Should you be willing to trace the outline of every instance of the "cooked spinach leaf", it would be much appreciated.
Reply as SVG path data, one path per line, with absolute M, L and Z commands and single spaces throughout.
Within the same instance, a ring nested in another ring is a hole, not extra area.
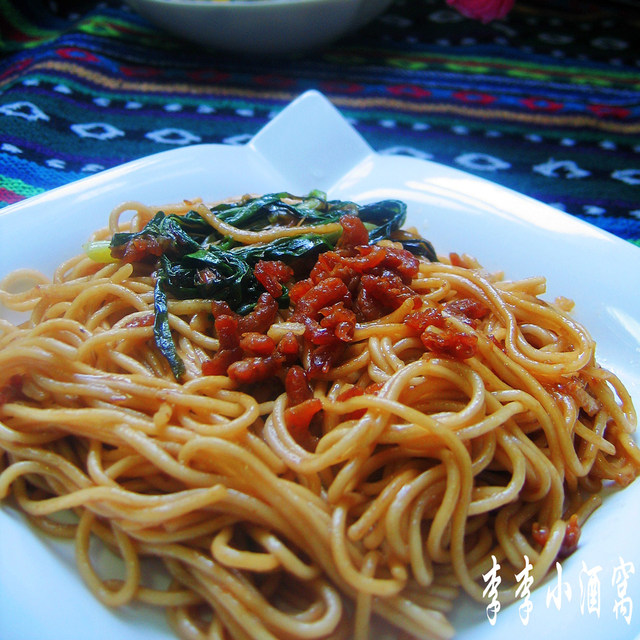
M 409 239 L 402 239 L 400 241 L 404 248 L 417 256 L 422 257 L 432 262 L 438 262 L 437 254 L 432 244 L 427 240 L 420 238 L 413 238 Z
M 197 250 L 210 232 L 212 227 L 195 212 L 189 212 L 183 216 L 172 214 L 166 215 L 160 210 L 139 232 L 131 233 L 122 232 L 114 234 L 111 241 L 112 256 L 121 257 L 122 252 L 129 244 L 138 240 L 144 243 L 149 239 L 153 239 L 163 253 L 182 254 Z
M 158 213 L 138 232 L 114 234 L 110 245 L 112 257 L 136 262 L 152 260 L 156 265 L 154 338 L 158 347 L 168 361 L 177 379 L 184 373 L 184 365 L 179 356 L 172 338 L 168 316 L 167 293 L 179 299 L 196 298 L 224 300 L 238 313 L 245 314 L 253 309 L 263 289 L 253 272 L 259 260 L 280 260 L 300 273 L 310 269 L 320 253 L 335 248 L 340 236 L 339 232 L 329 234 L 307 233 L 292 237 L 282 237 L 270 242 L 248 245 L 239 244 L 230 237 L 223 237 L 195 210 L 183 215 Z M 345 214 L 358 215 L 367 228 L 371 244 L 389 237 L 405 223 L 407 205 L 397 200 L 388 200 L 361 206 L 349 201 L 327 200 L 325 194 L 319 191 L 312 191 L 307 197 L 301 199 L 285 192 L 274 193 L 251 199 L 216 205 L 210 210 L 225 223 L 244 230 L 257 231 L 275 226 L 312 226 L 338 222 Z M 429 243 L 420 239 L 408 239 L 401 242 L 409 251 L 433 261 L 437 258 Z M 279 302 L 282 306 L 288 304 L 288 293 L 285 288 Z
M 180 379 L 185 371 L 185 366 L 177 351 L 170 329 L 168 314 L 167 298 L 165 290 L 165 277 L 160 274 L 156 281 L 154 289 L 154 307 L 155 315 L 153 329 L 154 338 L 156 345 L 160 351 L 167 360 L 176 379 Z

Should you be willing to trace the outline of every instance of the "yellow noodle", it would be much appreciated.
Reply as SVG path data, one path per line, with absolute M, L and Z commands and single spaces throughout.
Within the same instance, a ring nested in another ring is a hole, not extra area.
M 640 451 L 633 438 L 637 417 L 629 394 L 618 377 L 596 364 L 594 340 L 567 311 L 568 302 L 544 303 L 545 279 L 539 276 L 511 282 L 485 271 L 474 258 L 421 262 L 411 286 L 422 306 L 411 297 L 381 319 L 358 322 L 342 360 L 312 380 L 312 394 L 323 407 L 310 444 L 300 442 L 287 427 L 287 393 L 262 389 L 255 398 L 227 375 L 201 375 L 202 364 L 220 349 L 208 300 L 168 300 L 169 324 L 187 372 L 178 383 L 153 341 L 154 281 L 150 270 L 116 262 L 103 266 L 81 255 L 62 262 L 51 279 L 28 269 L 13 273 L 0 284 L 0 304 L 30 316 L 20 325 L 0 320 L 0 499 L 10 499 L 43 531 L 74 540 L 78 568 L 89 589 L 106 605 L 116 607 L 137 601 L 164 608 L 171 628 L 184 640 L 367 639 L 381 621 L 414 638 L 445 640 L 455 633 L 447 619 L 460 590 L 483 602 L 483 577 L 495 557 L 517 573 L 528 556 L 539 584 L 565 551 L 565 535 L 574 513 L 580 527 L 602 500 L 598 493 L 605 483 L 629 484 L 640 472 Z M 442 312 L 448 328 L 478 340 L 474 354 L 463 360 L 429 350 L 404 319 L 425 308 Z M 338 232 L 341 224 L 250 232 L 229 226 L 196 199 L 160 208 L 168 214 L 196 211 L 218 231 L 245 245 L 290 235 Z M 90 240 L 103 240 L 120 230 L 139 231 L 159 208 L 129 201 L 112 211 L 107 229 L 97 231 Z M 267 333 L 276 343 L 286 335 L 305 336 L 305 325 L 282 308 Z M 92 563 L 91 547 L 101 543 L 122 562 L 116 578 Z M 142 568 L 147 558 L 159 558 L 169 586 L 160 590 L 144 584 Z M 483 304 L 487 316 L 472 322 L 447 311 L 449 303 L 466 299 Z M 516 585 L 508 580 L 500 601 L 514 601 Z M 71 523 L 54 519 L 65 510 L 74 514 Z M 546 529 L 545 537 L 532 533 L 537 524 Z

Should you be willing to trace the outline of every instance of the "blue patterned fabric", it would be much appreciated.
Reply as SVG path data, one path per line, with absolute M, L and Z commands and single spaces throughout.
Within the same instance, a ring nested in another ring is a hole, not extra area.
M 484 25 L 459 16 L 441 0 L 396 0 L 387 12 L 365 28 L 315 53 L 293 59 L 246 59 L 180 42 L 155 28 L 121 2 L 0 0 L 0 207 L 121 163 L 170 148 L 204 142 L 243 144 L 298 94 L 313 87 L 324 93 L 378 152 L 427 158 L 487 178 L 555 206 L 635 243 L 640 240 L 640 8 L 633 2 L 614 0 L 604 3 L 519 1 L 507 19 Z

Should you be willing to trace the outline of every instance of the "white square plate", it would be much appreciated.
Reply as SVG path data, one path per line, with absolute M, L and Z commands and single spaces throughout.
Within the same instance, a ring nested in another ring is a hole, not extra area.
M 620 376 L 640 408 L 640 250 L 635 246 L 523 195 L 451 168 L 414 158 L 377 155 L 320 93 L 308 91 L 286 108 L 245 146 L 199 145 L 168 151 L 103 172 L 0 210 L 0 278 L 17 267 L 36 267 L 48 274 L 65 258 L 78 253 L 92 230 L 105 226 L 110 209 L 128 199 L 159 205 L 199 197 L 206 201 L 247 193 L 264 193 L 284 190 L 301 195 L 317 187 L 332 197 L 364 203 L 385 198 L 403 199 L 408 205 L 408 224 L 417 226 L 442 255 L 452 251 L 472 254 L 489 270 L 503 270 L 509 278 L 543 275 L 548 279 L 548 300 L 562 294 L 576 301 L 574 316 L 587 326 L 597 342 L 597 360 Z M 611 578 L 621 560 L 634 563 L 636 572 L 628 580 L 626 594 L 640 608 L 640 553 L 637 539 L 640 516 L 640 482 L 636 483 L 610 496 L 585 526 L 578 550 L 563 562 L 562 578 L 572 589 L 571 601 L 565 597 L 559 610 L 546 594 L 558 581 L 554 573 L 532 595 L 533 609 L 526 627 L 519 619 L 517 605 L 501 609 L 495 626 L 490 626 L 482 606 L 462 600 L 451 618 L 461 640 L 498 640 L 576 637 L 586 640 L 614 637 L 618 640 L 634 640 L 640 625 L 640 610 L 634 611 L 630 626 L 613 609 L 620 595 Z M 139 605 L 111 612 L 96 601 L 85 588 L 75 568 L 71 545 L 50 540 L 34 531 L 20 515 L 4 504 L 0 509 L 0 639 L 5 640 L 155 640 L 174 638 L 161 613 Z M 586 571 L 599 567 L 600 615 L 589 611 L 581 596 L 580 584 L 586 585 Z

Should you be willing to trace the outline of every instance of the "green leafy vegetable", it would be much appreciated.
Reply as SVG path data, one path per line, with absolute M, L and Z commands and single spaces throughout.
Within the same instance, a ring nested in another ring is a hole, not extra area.
M 198 250 L 212 229 L 203 218 L 192 211 L 183 216 L 173 214 L 167 215 L 160 211 L 149 221 L 141 231 L 133 233 L 115 233 L 111 241 L 112 254 L 121 258 L 119 249 L 124 249 L 137 240 L 145 242 L 152 238 L 162 252 L 180 255 Z
M 299 271 L 311 268 L 320 253 L 335 248 L 341 232 L 326 234 L 307 232 L 299 236 L 285 237 L 259 244 L 243 245 L 221 235 L 195 210 L 183 215 L 158 213 L 138 232 L 114 234 L 110 244 L 111 257 L 132 262 L 152 261 L 156 266 L 154 339 L 159 349 L 168 361 L 177 379 L 184 373 L 184 365 L 179 357 L 169 329 L 167 293 L 179 299 L 198 298 L 224 300 L 237 312 L 244 314 L 253 308 L 263 290 L 254 273 L 254 267 L 261 260 L 279 260 Z M 343 215 L 358 215 L 368 230 L 371 244 L 390 237 L 405 224 L 407 206 L 399 200 L 388 200 L 361 206 L 349 201 L 327 200 L 325 193 L 313 190 L 306 198 L 299 198 L 285 192 L 268 194 L 255 198 L 216 205 L 210 209 L 219 219 L 236 228 L 255 232 L 274 227 L 316 226 L 339 222 Z M 435 261 L 435 253 L 429 243 L 421 239 L 400 239 L 406 249 L 418 255 Z M 97 258 L 106 261 L 103 243 L 94 243 L 86 249 Z M 286 289 L 279 301 L 281 305 L 289 304 Z
M 426 240 L 421 238 L 413 238 L 409 239 L 402 239 L 400 241 L 404 248 L 417 256 L 422 257 L 432 262 L 438 262 L 437 254 L 432 244 Z
M 154 292 L 154 305 L 155 315 L 153 329 L 155 342 L 159 350 L 167 360 L 176 379 L 180 379 L 186 370 L 184 364 L 178 353 L 171 332 L 169 323 L 168 312 L 167 297 L 164 288 L 165 282 L 165 278 L 161 276 L 156 281 Z

